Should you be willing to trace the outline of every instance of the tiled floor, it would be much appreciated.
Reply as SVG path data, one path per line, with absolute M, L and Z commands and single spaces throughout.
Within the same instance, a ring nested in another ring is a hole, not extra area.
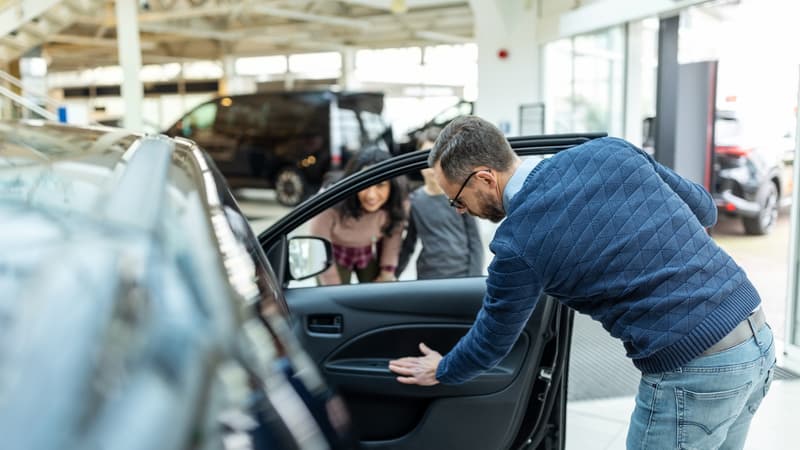
M 634 398 L 630 396 L 596 400 L 572 402 L 568 404 L 566 450 L 625 450 L 625 441 L 629 420 L 634 404 Z M 800 380 L 775 380 L 752 422 L 745 450 L 794 450 L 800 448 L 797 438 L 798 414 L 797 410 L 800 405 Z M 797 370 L 797 366 L 788 365 L 781 357 L 781 344 L 777 345 L 779 366 Z
M 630 415 L 634 404 L 633 397 L 622 397 L 610 399 L 575 402 L 568 407 L 567 420 L 567 437 L 566 446 L 567 450 L 625 450 L 625 440 Z M 800 397 L 800 381 L 776 380 L 753 420 L 745 448 L 747 450 L 793 450 L 798 448 L 797 433 L 796 429 L 798 422 L 797 408 Z

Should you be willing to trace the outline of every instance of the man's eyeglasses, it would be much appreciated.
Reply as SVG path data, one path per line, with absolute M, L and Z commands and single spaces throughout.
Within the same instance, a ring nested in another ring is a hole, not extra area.
M 474 175 L 480 172 L 489 172 L 489 169 L 480 169 L 472 172 L 468 175 L 458 191 L 454 198 L 449 199 L 449 205 L 454 208 L 461 209 L 467 208 L 463 201 L 459 198 L 463 190 Z

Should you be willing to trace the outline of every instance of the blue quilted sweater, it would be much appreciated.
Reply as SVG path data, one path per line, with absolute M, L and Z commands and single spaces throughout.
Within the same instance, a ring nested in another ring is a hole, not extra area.
M 759 296 L 741 268 L 710 238 L 705 229 L 716 222 L 716 207 L 707 191 L 652 160 L 649 156 L 623 140 L 606 138 L 591 141 L 551 157 L 532 170 L 519 192 L 510 200 L 505 221 L 499 226 L 490 247 L 495 256 L 489 267 L 484 303 L 472 328 L 442 360 L 436 374 L 441 383 L 461 383 L 496 365 L 509 352 L 531 314 L 542 291 L 574 309 L 599 321 L 611 335 L 621 340 L 634 364 L 645 374 L 675 369 L 696 357 L 728 333 L 760 303 Z

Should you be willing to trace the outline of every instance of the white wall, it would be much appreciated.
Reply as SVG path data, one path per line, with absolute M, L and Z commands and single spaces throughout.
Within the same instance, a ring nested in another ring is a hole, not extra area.
M 518 112 L 520 104 L 540 102 L 539 85 L 539 49 L 536 39 L 537 8 L 535 1 L 513 1 L 493 2 L 477 0 L 471 0 L 470 4 L 474 14 L 476 42 L 478 46 L 478 95 L 476 103 L 476 114 L 496 124 L 508 135 L 518 135 Z M 503 59 L 497 55 L 502 48 L 508 52 L 508 56 Z

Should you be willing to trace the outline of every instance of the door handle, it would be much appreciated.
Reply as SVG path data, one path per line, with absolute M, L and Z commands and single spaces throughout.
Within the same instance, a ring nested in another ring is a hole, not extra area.
M 333 334 L 341 334 L 343 330 L 343 317 L 339 314 L 317 314 L 307 316 L 307 330 L 312 333 Z

